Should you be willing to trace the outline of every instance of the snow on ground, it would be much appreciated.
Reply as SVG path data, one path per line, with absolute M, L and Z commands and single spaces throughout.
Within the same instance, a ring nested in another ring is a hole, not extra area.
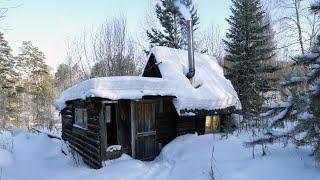
M 54 139 L 49 139 L 46 135 L 22 132 L 13 134 L 14 146 L 12 155 L 9 151 L 0 149 L 0 167 L 3 171 L 0 175 L 0 180 L 32 180 L 37 179 L 46 180 L 57 179 L 61 180 L 104 179 L 154 179 L 158 180 L 167 179 L 209 179 L 210 162 L 212 146 L 214 145 L 214 167 L 215 175 L 217 180 L 266 180 L 274 179 L 287 180 L 299 180 L 303 179 L 314 180 L 320 180 L 320 167 L 317 167 L 312 157 L 307 156 L 310 151 L 306 149 L 298 149 L 291 147 L 284 149 L 279 145 L 269 147 L 270 154 L 265 157 L 261 157 L 258 153 L 256 159 L 251 159 L 251 148 L 247 149 L 243 147 L 243 141 L 247 140 L 246 135 L 235 136 L 231 135 L 228 139 L 220 139 L 220 135 L 205 135 L 201 136 L 193 135 L 185 135 L 177 138 L 168 145 L 164 147 L 161 153 L 154 161 L 146 162 L 135 160 L 126 155 L 122 155 L 119 159 L 105 162 L 105 167 L 98 170 L 91 169 L 82 163 L 77 167 L 69 156 L 64 156 L 61 152 L 62 143 L 58 140 Z

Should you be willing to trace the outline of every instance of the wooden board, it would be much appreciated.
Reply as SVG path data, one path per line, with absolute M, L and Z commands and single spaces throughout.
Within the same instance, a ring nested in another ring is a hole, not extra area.
M 133 103 L 132 102 L 133 108 L 132 113 L 134 116 L 133 120 L 134 124 L 132 127 L 134 128 L 133 130 L 133 134 L 134 152 L 133 154 L 134 158 L 142 160 L 150 160 L 154 158 L 157 154 L 158 150 L 158 146 L 156 140 L 156 103 L 157 102 L 148 100 L 149 101 L 140 101 Z

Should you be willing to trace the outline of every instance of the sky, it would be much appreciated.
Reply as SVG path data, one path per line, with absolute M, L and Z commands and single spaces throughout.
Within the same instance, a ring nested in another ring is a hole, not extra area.
M 0 6 L 5 7 L 15 7 L 8 9 L 7 16 L 1 23 L 5 36 L 15 55 L 22 41 L 30 41 L 42 51 L 46 54 L 46 63 L 54 69 L 62 62 L 66 56 L 66 47 L 67 39 L 75 37 L 86 29 L 93 29 L 97 28 L 106 20 L 121 15 L 125 16 L 129 33 L 133 36 L 138 36 L 145 30 L 142 28 L 146 23 L 146 16 L 150 6 L 149 0 L 1 0 Z M 225 19 L 230 16 L 230 0 L 193 0 L 196 6 L 200 17 L 200 29 L 212 25 L 218 26 L 223 34 L 227 30 L 228 25 Z

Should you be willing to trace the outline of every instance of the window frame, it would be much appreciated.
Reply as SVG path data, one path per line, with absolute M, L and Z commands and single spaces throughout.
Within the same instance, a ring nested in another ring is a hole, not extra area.
M 87 128 L 88 122 L 88 116 L 87 109 L 85 108 L 75 108 L 75 110 L 74 115 L 75 113 L 73 127 L 79 128 L 81 129 L 85 129 L 85 131 L 88 127 Z
M 111 123 L 112 119 L 112 114 L 111 110 L 112 112 L 111 104 L 105 104 L 103 109 L 104 113 L 103 111 L 105 123 Z M 107 116 L 107 109 L 109 109 L 109 115 L 107 119 Z
M 211 133 L 220 132 L 221 126 L 221 117 L 218 115 L 209 115 L 205 117 L 205 131 L 206 135 L 207 133 Z M 216 127 L 215 123 L 218 122 L 218 123 Z M 209 127 L 208 125 L 209 123 Z M 216 118 L 218 119 L 215 119 Z

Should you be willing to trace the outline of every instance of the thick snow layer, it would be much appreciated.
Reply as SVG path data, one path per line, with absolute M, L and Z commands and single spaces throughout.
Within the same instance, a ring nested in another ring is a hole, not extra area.
M 62 143 L 58 140 L 54 139 L 50 139 L 45 135 L 22 132 L 14 137 L 14 150 L 12 156 L 12 162 L 2 169 L 1 179 L 8 180 L 33 180 L 37 179 L 46 180 L 98 180 L 108 179 L 137 180 L 174 180 L 178 179 L 191 180 L 208 180 L 211 167 L 211 157 L 213 145 L 214 149 L 213 171 L 217 180 L 269 180 L 273 179 L 286 180 L 319 180 L 320 174 L 320 168 L 316 166 L 313 158 L 309 156 L 310 149 L 297 149 L 290 145 L 285 149 L 280 145 L 274 145 L 269 147 L 269 154 L 264 157 L 260 156 L 261 153 L 260 148 L 256 147 L 256 159 L 251 158 L 251 148 L 244 148 L 242 143 L 251 140 L 247 135 L 241 134 L 237 136 L 230 135 L 228 139 L 221 139 L 219 135 L 214 135 L 210 134 L 201 136 L 193 135 L 180 136 L 163 148 L 161 153 L 154 161 L 148 162 L 144 162 L 133 159 L 127 155 L 123 155 L 118 159 L 105 162 L 105 167 L 98 170 L 91 169 L 82 163 L 78 167 L 73 163 L 72 158 L 68 156 L 64 156 L 61 152 Z M 0 160 L 6 158 L 7 154 L 0 154 Z
M 298 116 L 298 119 L 301 120 L 306 120 L 314 118 L 314 115 L 309 113 L 310 112 L 302 112 L 304 113 L 300 113 Z
M 0 149 L 0 168 L 7 167 L 11 165 L 13 161 L 12 155 L 9 151 L 2 149 Z
M 204 54 L 195 53 L 195 87 L 191 85 L 190 80 L 185 76 L 188 72 L 188 52 L 186 51 L 163 47 L 153 47 L 150 52 L 150 57 L 152 53 L 155 56 L 160 71 L 163 78 L 169 80 L 177 85 L 179 90 L 176 101 L 174 103 L 178 113 L 181 109 L 204 109 L 208 110 L 217 109 L 222 109 L 233 106 L 237 109 L 241 109 L 241 104 L 235 91 L 230 81 L 224 77 L 223 70 L 215 58 Z
M 99 97 L 108 99 L 112 100 L 127 99 L 140 99 L 144 96 L 153 95 L 170 96 L 174 96 L 177 91 L 175 88 L 176 86 L 169 81 L 159 78 L 150 78 L 134 76 L 120 76 L 116 77 L 108 77 L 96 78 L 84 81 L 62 92 L 56 102 L 56 107 L 59 111 L 66 107 L 65 102 L 72 100 L 79 99 L 85 99 L 89 97 Z
M 285 100 L 279 103 L 274 103 L 266 104 L 262 105 L 262 107 L 270 109 L 286 108 L 290 107 L 291 106 L 292 106 L 293 97 L 291 96 L 287 96 L 289 97 Z
M 271 122 L 270 121 L 271 125 L 275 122 L 283 119 L 288 113 L 288 108 L 285 108 L 285 109 L 281 111 L 281 112 L 274 116 L 269 119 Z
M 306 79 L 303 77 L 291 77 L 290 80 L 288 80 L 280 82 L 280 85 L 286 86 L 292 84 L 300 82 L 302 82 Z
M 163 47 L 155 47 L 151 49 L 151 54 L 155 56 L 163 78 L 156 78 L 127 76 L 115 77 L 94 78 L 80 83 L 62 92 L 56 103 L 57 110 L 60 110 L 66 107 L 65 101 L 80 99 L 85 99 L 89 97 L 97 97 L 106 98 L 111 100 L 126 99 L 140 99 L 144 96 L 149 95 L 176 96 L 174 104 L 178 113 L 182 110 L 196 110 L 194 109 L 209 110 L 222 109 L 233 106 L 237 109 L 241 109 L 241 104 L 235 91 L 230 81 L 224 77 L 223 69 L 220 66 L 215 58 L 207 55 L 195 53 L 195 67 L 196 71 L 194 81 L 194 87 L 186 76 L 188 69 L 188 55 L 187 51 L 180 50 Z

